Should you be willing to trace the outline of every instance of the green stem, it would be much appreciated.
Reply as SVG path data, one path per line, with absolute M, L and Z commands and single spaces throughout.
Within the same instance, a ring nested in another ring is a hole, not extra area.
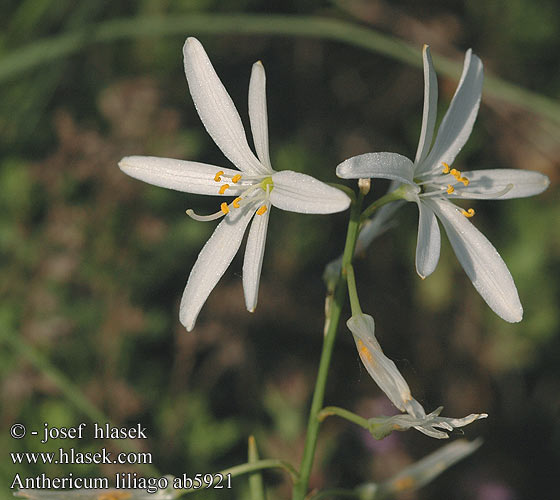
M 374 212 L 382 206 L 391 202 L 403 199 L 403 189 L 398 188 L 386 194 L 369 205 L 362 213 L 360 218 L 360 222 L 364 222 L 371 217 Z
M 233 14 L 216 14 L 212 13 L 183 16 L 139 17 L 131 19 L 116 19 L 89 26 L 85 29 L 37 41 L 12 51 L 0 61 L 0 82 L 14 79 L 31 68 L 42 65 L 78 52 L 88 45 L 138 37 L 195 34 L 232 34 L 301 36 L 339 41 L 380 54 L 416 67 L 421 67 L 422 63 L 418 46 L 378 32 L 370 28 L 365 28 L 346 21 L 308 16 Z M 525 110 L 546 117 L 556 124 L 560 124 L 560 106 L 554 100 L 512 84 L 494 76 L 485 75 L 485 94 L 499 100 L 512 103 Z M 457 79 L 461 73 L 461 63 L 441 56 L 432 55 L 439 74 Z
M 249 475 L 249 487 L 251 500 L 266 500 L 266 493 L 261 472 L 255 472 Z M 254 436 L 250 436 L 248 442 L 248 462 L 251 464 L 259 462 L 259 455 L 258 450 Z
M 345 409 L 339 407 L 331 406 L 323 408 L 319 414 L 319 419 L 322 421 L 328 417 L 335 415 L 357 424 L 365 429 L 369 430 L 369 424 L 368 420 Z
M 253 462 L 241 464 L 236 466 L 225 469 L 219 472 L 222 476 L 228 476 L 235 477 L 266 469 L 283 469 L 288 473 L 293 481 L 296 481 L 298 477 L 298 473 L 292 465 L 285 461 L 276 459 L 266 459 Z M 200 489 L 179 489 L 174 491 L 177 497 L 184 495 L 201 491 L 203 490 Z
M 347 283 L 352 313 L 353 317 L 355 315 L 362 314 L 357 291 L 354 271 L 353 267 L 350 263 L 346 268 L 347 274 Z
M 342 262 L 342 270 L 335 288 L 333 303 L 329 310 L 328 328 L 324 338 L 317 378 L 310 411 L 304 450 L 300 471 L 300 479 L 294 484 L 293 500 L 304 500 L 308 487 L 309 479 L 313 464 L 320 423 L 318 416 L 323 404 L 329 367 L 341 313 L 346 299 L 346 278 L 348 266 L 351 264 L 359 231 L 360 213 L 364 195 L 360 192 L 357 200 L 352 206 Z

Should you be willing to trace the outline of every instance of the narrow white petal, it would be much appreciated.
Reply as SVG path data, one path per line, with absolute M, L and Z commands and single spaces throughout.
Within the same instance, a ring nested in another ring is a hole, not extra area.
M 433 427 L 425 426 L 419 425 L 421 426 L 414 426 L 414 430 L 415 429 L 424 434 L 430 437 L 437 439 L 448 439 L 449 435 L 445 432 L 434 429 Z
M 208 296 L 228 267 L 239 248 L 246 228 L 255 211 L 254 203 L 238 210 L 232 210 L 217 227 L 201 251 L 190 274 L 187 284 L 182 297 L 180 308 L 180 321 L 190 332 L 194 327 L 196 319 Z
M 242 123 L 234 104 L 215 71 L 203 47 L 197 39 L 191 37 L 187 39 L 183 47 L 185 72 L 191 94 L 198 113 L 209 134 L 228 159 L 239 169 L 250 174 L 266 174 L 268 170 L 257 159 L 249 148 Z
M 470 181 L 466 188 L 461 188 L 456 190 L 458 197 L 476 199 L 491 199 L 502 200 L 514 198 L 522 198 L 536 195 L 546 190 L 550 183 L 549 178 L 545 175 L 533 171 L 513 169 L 491 169 L 489 170 L 481 170 L 462 172 L 462 175 Z
M 243 286 L 246 306 L 248 311 L 253 312 L 257 305 L 259 284 L 264 254 L 267 232 L 270 210 L 270 204 L 264 204 L 267 208 L 266 212 L 261 215 L 256 214 L 251 225 L 247 241 L 244 259 L 243 270 Z
M 415 159 L 415 164 L 418 164 L 426 158 L 432 142 L 437 113 L 438 90 L 437 77 L 433 65 L 429 47 L 428 45 L 424 45 L 423 52 L 424 86 L 424 96 L 423 115 L 421 131 L 418 147 Z
M 240 172 L 234 170 L 196 162 L 146 156 L 130 156 L 122 159 L 119 163 L 120 169 L 129 176 L 157 186 L 195 194 L 220 195 L 219 191 L 221 186 Z M 224 192 L 224 196 L 235 196 L 241 193 L 242 183 L 235 184 L 230 182 L 230 187 Z M 216 174 L 221 171 L 220 183 L 215 180 Z
M 479 58 L 469 49 L 466 53 L 462 76 L 454 96 L 439 128 L 434 145 L 426 160 L 419 165 L 416 174 L 441 168 L 442 161 L 451 165 L 455 158 L 470 136 L 478 111 L 481 97 L 483 80 L 483 65 Z
M 334 187 L 328 185 L 308 175 L 289 171 L 283 171 L 275 173 L 272 177 L 274 186 L 270 194 L 270 201 L 272 205 L 284 210 L 303 213 L 328 214 L 343 211 L 349 207 L 351 200 L 344 192 Z
M 461 418 L 439 417 L 436 420 L 439 422 L 435 425 L 443 427 L 446 423 L 448 427 L 444 427 L 450 430 L 454 428 L 458 428 L 466 426 L 475 421 L 479 419 L 483 419 L 488 417 L 488 414 L 484 413 L 480 414 L 471 414 L 465 417 Z
M 351 179 L 368 178 L 382 178 L 395 180 L 415 186 L 413 179 L 413 173 L 414 167 L 412 161 L 402 155 L 395 153 L 382 152 L 380 153 L 368 153 L 356 156 L 346 160 L 337 166 L 336 173 L 338 177 Z
M 256 151 L 260 162 L 272 170 L 269 153 L 268 125 L 266 95 L 266 76 L 264 68 L 260 60 L 253 65 L 249 87 L 249 115 L 251 128 Z
M 522 319 L 523 311 L 513 279 L 506 265 L 496 250 L 483 234 L 474 227 L 459 211 L 453 204 L 445 200 L 425 200 L 441 220 L 451 244 L 459 261 L 479 293 L 494 312 L 508 322 L 518 322 Z
M 441 239 L 439 227 L 434 213 L 429 207 L 418 199 L 419 217 L 419 222 L 416 253 L 416 269 L 419 276 L 423 279 L 430 275 L 435 269 L 439 260 L 441 243 Z

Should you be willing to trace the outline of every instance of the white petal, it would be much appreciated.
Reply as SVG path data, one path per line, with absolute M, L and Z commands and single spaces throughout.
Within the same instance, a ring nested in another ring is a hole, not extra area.
M 181 300 L 180 311 L 180 321 L 190 332 L 194 327 L 197 316 L 210 293 L 226 270 L 239 248 L 246 228 L 255 210 L 254 204 L 250 204 L 239 210 L 232 210 L 217 227 L 201 251 L 191 272 Z
M 425 200 L 441 220 L 451 244 L 459 261 L 479 293 L 494 312 L 508 322 L 518 322 L 522 319 L 523 311 L 513 279 L 507 267 L 497 251 L 481 232 L 476 229 L 458 210 L 453 204 L 445 200 Z
M 269 153 L 268 125 L 266 95 L 266 76 L 264 68 L 260 60 L 253 65 L 249 87 L 249 115 L 251 128 L 256 151 L 258 157 L 262 164 L 266 166 L 272 170 Z
M 430 275 L 435 269 L 439 260 L 441 243 L 441 239 L 440 232 L 436 217 L 433 212 L 429 207 L 419 200 L 417 203 L 419 210 L 419 222 L 416 253 L 416 269 L 419 276 L 423 279 Z
M 491 199 L 502 200 L 514 198 L 522 198 L 536 195 L 546 190 L 550 183 L 548 177 L 540 173 L 526 170 L 510 169 L 492 169 L 488 170 L 481 170 L 462 172 L 462 176 L 470 180 L 467 188 L 456 189 L 457 196 L 461 198 L 482 199 Z
M 423 115 L 421 131 L 418 147 L 414 163 L 419 164 L 427 155 L 432 142 L 437 113 L 438 90 L 437 77 L 433 65 L 429 47 L 428 45 L 424 45 L 423 52 L 424 86 L 424 96 Z
M 249 148 L 241 120 L 233 102 L 216 73 L 203 47 L 197 39 L 191 37 L 187 39 L 183 47 L 185 72 L 193 100 L 198 113 L 209 134 L 228 159 L 239 169 L 250 174 L 264 174 L 268 171 L 257 159 Z
M 466 53 L 462 76 L 454 96 L 439 128 L 433 148 L 426 159 L 418 168 L 416 174 L 439 169 L 443 161 L 451 166 L 455 158 L 470 136 L 478 111 L 481 97 L 483 80 L 483 65 L 479 58 L 469 49 Z
M 445 432 L 434 429 L 433 427 L 425 426 L 419 425 L 421 426 L 414 426 L 414 430 L 415 429 L 424 434 L 430 437 L 437 439 L 448 439 L 449 435 Z
M 308 175 L 289 171 L 283 171 L 273 174 L 272 179 L 274 186 L 270 194 L 270 201 L 272 205 L 284 210 L 295 212 L 303 213 L 326 214 L 338 212 L 345 210 L 349 207 L 351 200 L 343 191 L 328 185 Z
M 346 160 L 337 166 L 336 173 L 338 177 L 354 179 L 365 178 L 382 178 L 395 180 L 415 186 L 413 179 L 413 163 L 408 158 L 396 153 L 380 152 L 382 153 L 368 153 L 356 156 Z
M 124 158 L 119 162 L 119 166 L 123 172 L 132 177 L 157 186 L 195 194 L 219 195 L 220 186 L 239 173 L 239 171 L 196 162 L 146 156 L 131 156 Z M 242 192 L 241 188 L 242 184 L 229 183 L 230 187 L 224 192 L 224 196 L 236 196 Z M 216 182 L 215 177 L 219 171 L 223 171 L 222 182 Z
M 247 241 L 244 259 L 243 270 L 243 286 L 246 306 L 248 311 L 253 312 L 257 305 L 259 284 L 265 247 L 270 210 L 270 204 L 266 204 L 267 209 L 265 213 L 261 215 L 256 214 L 251 225 Z

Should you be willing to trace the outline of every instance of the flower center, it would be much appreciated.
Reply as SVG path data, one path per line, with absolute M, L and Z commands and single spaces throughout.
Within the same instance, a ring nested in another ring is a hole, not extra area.
M 242 190 L 241 195 L 237 197 L 229 204 L 225 202 L 221 203 L 219 211 L 213 214 L 207 215 L 198 215 L 190 208 L 186 212 L 189 217 L 199 221 L 209 221 L 218 219 L 229 213 L 231 209 L 238 209 L 250 202 L 260 200 L 266 201 L 256 210 L 256 214 L 260 216 L 264 214 L 268 209 L 267 205 L 269 196 L 274 186 L 274 184 L 271 176 L 263 178 L 260 176 L 242 176 L 242 174 L 237 174 L 233 176 L 228 176 L 223 170 L 219 170 L 215 175 L 213 180 L 217 183 L 224 183 L 219 186 L 218 195 L 224 195 L 228 189 L 232 188 L 231 184 L 237 185 L 236 188 Z M 238 185 L 242 179 L 246 182 Z M 263 192 L 258 192 L 260 187 Z
M 274 186 L 274 184 L 271 176 L 268 176 L 261 181 L 260 186 L 265 192 L 271 192 Z
M 417 185 L 421 188 L 421 192 L 420 196 L 427 197 L 435 197 L 444 196 L 443 190 L 447 196 L 449 196 L 455 193 L 456 195 L 456 187 L 457 183 L 462 183 L 466 187 L 469 185 L 470 181 L 467 177 L 463 176 L 459 170 L 452 168 L 446 163 L 442 161 L 442 174 L 452 176 L 455 180 L 445 186 L 436 181 L 438 175 L 432 175 L 427 179 L 423 181 L 417 181 Z M 475 212 L 473 208 L 469 208 L 468 210 L 460 209 L 461 212 L 465 217 L 470 218 L 474 216 Z M 428 190 L 425 189 L 427 186 Z

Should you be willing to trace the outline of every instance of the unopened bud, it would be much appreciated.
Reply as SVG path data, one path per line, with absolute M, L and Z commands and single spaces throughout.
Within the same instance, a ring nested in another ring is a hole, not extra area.
M 360 190 L 360 191 L 364 196 L 368 194 L 371 188 L 371 179 L 369 178 L 360 178 L 358 181 L 358 186 Z

